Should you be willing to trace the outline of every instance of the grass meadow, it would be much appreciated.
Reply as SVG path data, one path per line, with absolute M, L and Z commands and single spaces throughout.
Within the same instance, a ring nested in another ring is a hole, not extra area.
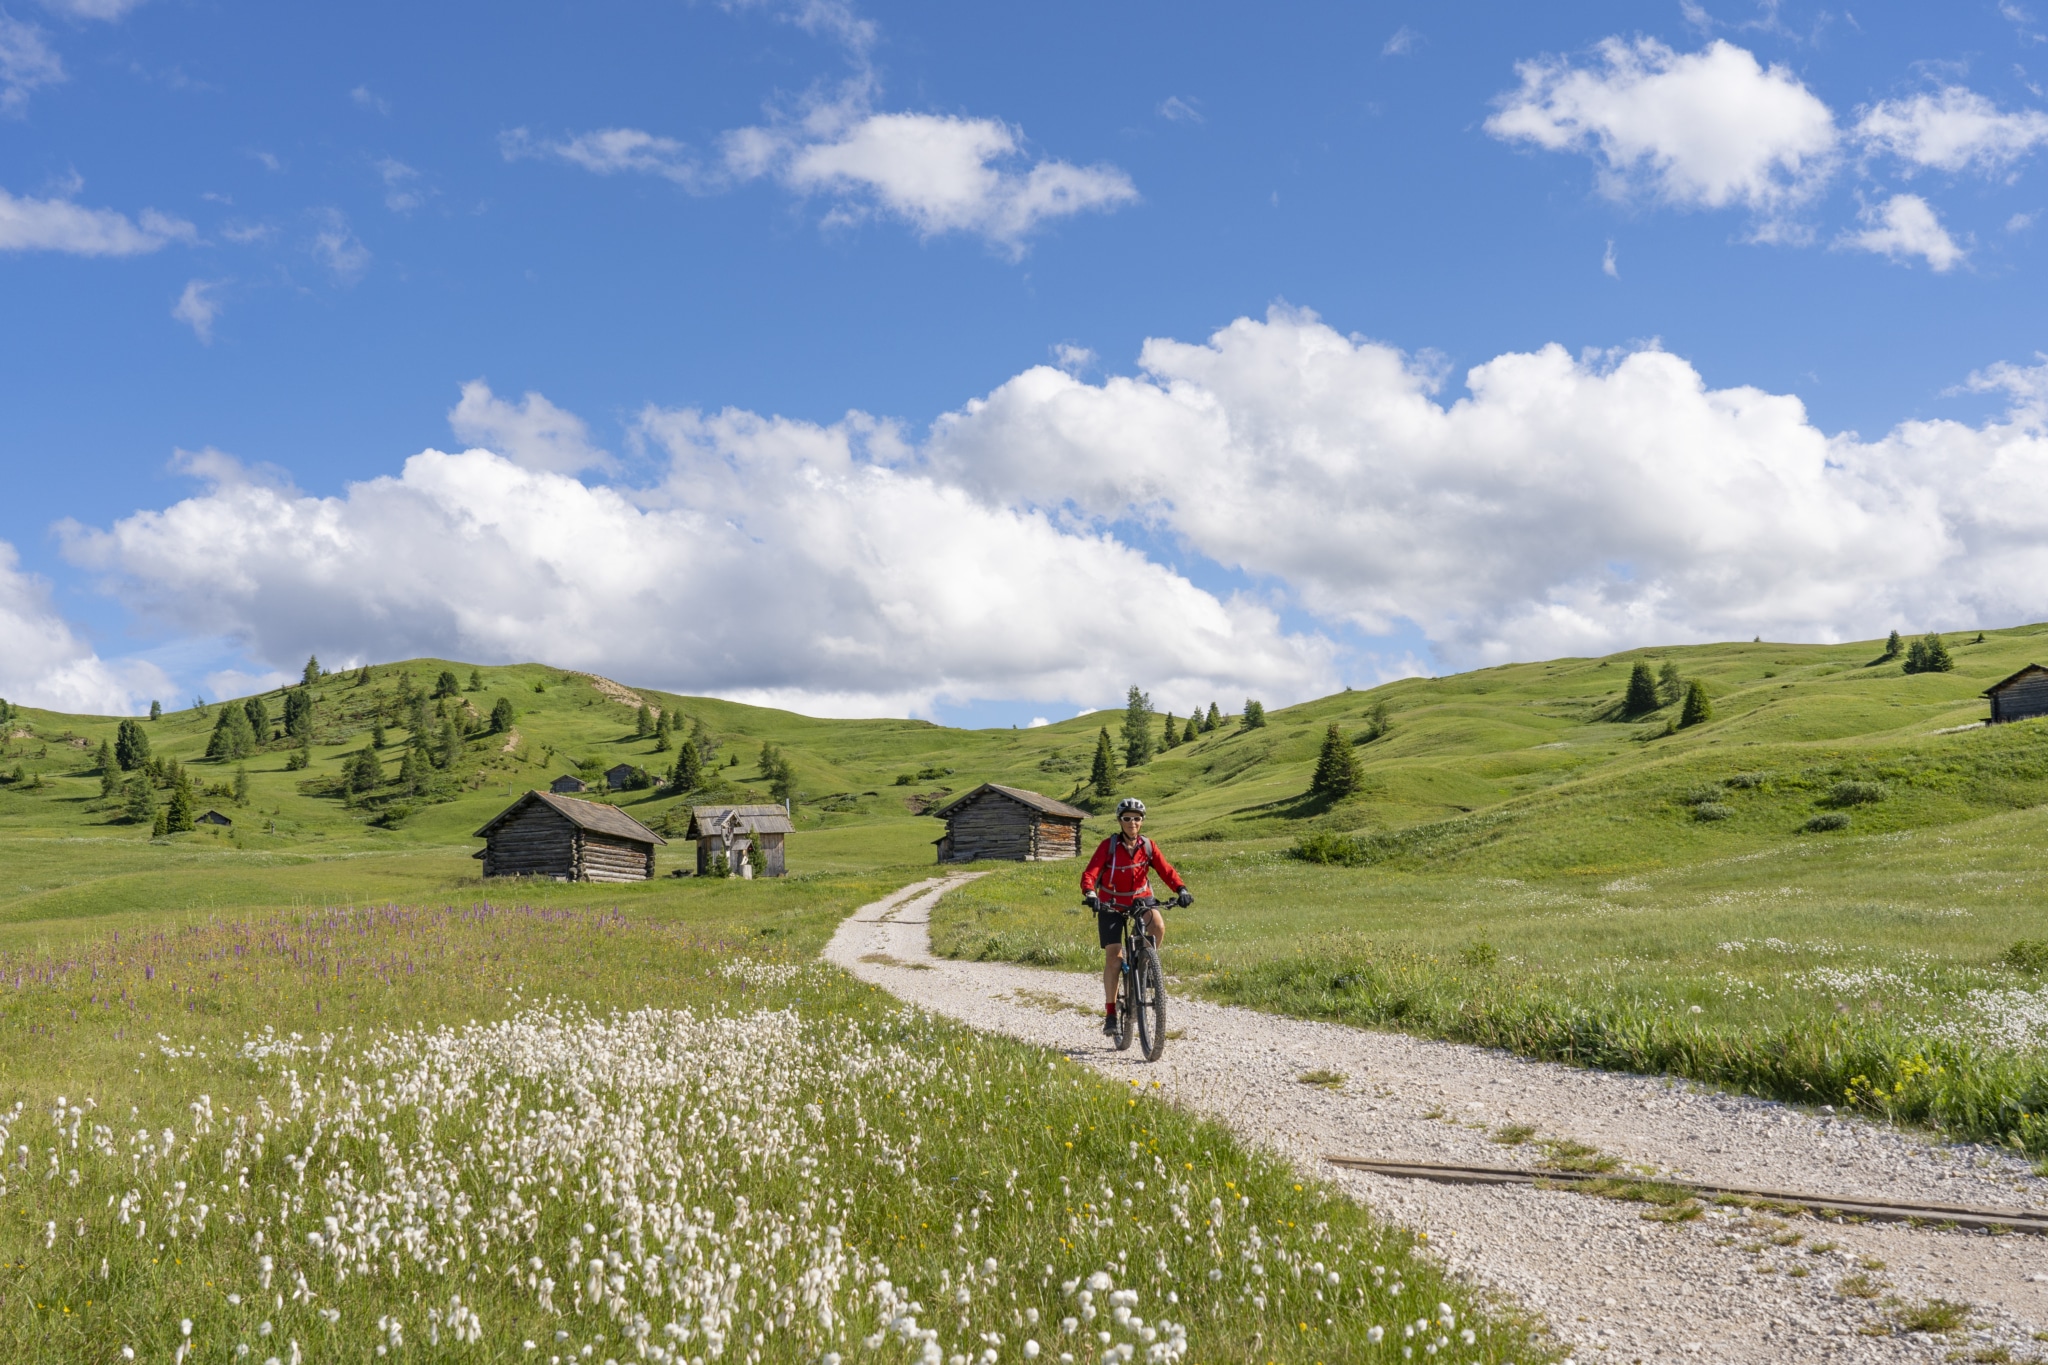
M 832 924 L 891 878 L 821 877 L 795 884 L 700 883 L 638 906 L 516 900 L 425 909 L 389 905 L 196 918 L 171 928 L 74 931 L 59 945 L 0 952 L 0 1357 L 25 1362 L 376 1360 L 928 1362 L 1392 1359 L 1425 1344 L 1442 1360 L 1543 1361 L 1553 1354 L 1440 1276 L 1405 1234 L 1376 1225 L 1352 1202 L 1235 1146 L 1226 1133 L 1041 1049 L 986 1037 L 919 1014 L 813 960 Z

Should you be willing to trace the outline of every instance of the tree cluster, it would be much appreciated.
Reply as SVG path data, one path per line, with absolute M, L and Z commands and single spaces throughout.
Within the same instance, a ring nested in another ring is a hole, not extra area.
M 1955 664 L 1942 638 L 1938 633 L 1932 633 L 1913 642 L 1907 649 L 1903 671 L 1909 674 L 1953 671 Z
M 1262 703 L 1253 699 L 1247 699 L 1240 720 L 1241 729 L 1248 730 L 1263 728 L 1267 723 Z

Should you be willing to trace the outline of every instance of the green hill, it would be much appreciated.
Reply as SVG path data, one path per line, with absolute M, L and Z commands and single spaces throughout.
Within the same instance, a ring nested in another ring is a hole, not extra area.
M 1444 678 L 1406 680 L 1270 712 L 1262 729 L 1242 729 L 1235 719 L 1120 776 L 1116 789 L 1152 803 L 1154 832 L 1177 841 L 1274 847 L 1307 832 L 1339 833 L 1344 857 L 1411 868 L 1602 876 L 1729 855 L 1794 838 L 1844 781 L 1878 785 L 1884 799 L 1843 809 L 1854 831 L 1886 831 L 1963 821 L 2048 800 L 2048 734 L 2033 724 L 1953 731 L 1984 716 L 1981 689 L 2048 651 L 2048 628 L 2028 626 L 1953 645 L 1955 671 L 1908 675 L 1873 642 L 1839 646 L 1713 645 L 1505 666 Z M 105 798 L 94 757 L 119 720 L 15 708 L 0 766 L 0 838 L 9 874 L 0 886 L 0 923 L 259 901 L 423 895 L 474 883 L 471 832 L 516 793 L 577 771 L 589 778 L 621 762 L 665 775 L 676 755 L 635 730 L 640 703 L 709 732 L 712 797 L 769 800 L 762 744 L 777 746 L 792 767 L 800 836 L 792 846 L 795 870 L 846 870 L 927 863 L 938 827 L 919 812 L 988 779 L 1082 801 L 1098 728 L 1118 737 L 1119 712 L 1030 729 L 963 730 L 904 720 L 841 721 L 642 689 L 539 665 L 480 669 L 455 661 L 424 659 L 325 676 L 306 689 L 315 701 L 305 769 L 291 766 L 300 743 L 279 733 L 242 761 L 205 758 L 221 705 L 171 712 L 143 725 L 154 758 L 184 764 L 201 797 L 235 821 L 231 830 L 159 837 L 124 813 L 122 791 Z M 1678 706 L 1624 719 L 1618 712 L 1631 667 L 1639 659 L 1705 683 L 1715 719 L 1666 735 Z M 412 795 L 395 782 L 411 734 L 405 693 L 427 697 L 445 671 L 459 679 L 457 694 L 428 700 L 426 739 L 436 740 L 445 715 L 474 732 Z M 1333 805 L 1305 794 L 1317 750 L 1332 722 L 1355 744 L 1365 781 L 1359 794 Z M 343 791 L 344 772 L 382 724 L 381 785 L 352 798 Z M 606 795 L 658 830 L 685 804 L 665 789 Z M 514 708 L 510 733 L 488 733 L 485 720 L 502 699 Z M 285 708 L 282 688 L 263 697 L 274 722 Z M 232 801 L 237 768 L 247 770 L 247 802 Z M 1389 729 L 1370 739 L 1376 709 Z M 672 849 L 662 870 L 689 861 Z

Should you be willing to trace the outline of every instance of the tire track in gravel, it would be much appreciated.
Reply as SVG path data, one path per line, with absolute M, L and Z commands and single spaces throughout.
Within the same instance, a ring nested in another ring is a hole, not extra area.
M 1157 1065 L 1112 1049 L 1099 1032 L 1100 980 L 1092 975 L 933 958 L 929 950 L 929 912 L 940 897 L 979 874 L 929 878 L 852 914 L 827 946 L 825 959 L 911 1003 L 977 1027 L 1052 1047 L 1119 1080 L 1138 1080 L 1371 1205 L 1381 1216 L 1418 1230 L 1458 1275 L 1542 1315 L 1583 1365 L 1599 1362 L 1935 1362 L 2004 1346 L 2016 1361 L 2048 1354 L 2033 1334 L 2048 1330 L 2048 1240 L 1789 1217 L 1778 1228 L 1726 1210 L 1680 1224 L 1644 1220 L 1643 1206 L 1556 1190 L 1430 1185 L 1341 1170 L 1320 1159 L 1328 1151 L 1383 1159 L 1535 1166 L 1539 1153 L 1489 1139 L 1502 1124 L 1525 1124 L 1671 1175 L 1762 1187 L 2003 1208 L 2048 1208 L 2048 1185 L 2012 1155 L 1984 1147 L 1940 1144 L 1887 1127 L 1714 1092 L 1679 1082 L 1525 1061 L 1504 1053 L 1173 998 L 1166 1053 Z M 1867 1333 L 1888 1330 L 1887 1300 L 1915 1304 L 1931 1298 L 1971 1304 L 1971 1328 L 1949 1336 Z M 1349 1077 L 1337 1092 L 1298 1083 L 1296 1076 L 1320 1068 Z M 1875 1300 L 1845 1291 L 1876 1286 Z

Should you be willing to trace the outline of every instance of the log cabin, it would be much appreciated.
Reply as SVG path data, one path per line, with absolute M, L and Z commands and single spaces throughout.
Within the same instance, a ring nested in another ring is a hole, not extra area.
M 559 795 L 569 795 L 587 790 L 587 783 L 574 775 L 562 775 L 553 780 L 550 786 L 550 791 Z
M 535 790 L 524 794 L 474 835 L 486 839 L 486 847 L 473 855 L 484 863 L 483 876 L 536 876 L 568 881 L 619 882 L 653 878 L 656 845 L 667 842 L 632 817 L 612 806 Z
M 697 875 L 712 875 L 717 857 L 724 856 L 730 875 L 751 878 L 754 874 L 746 856 L 748 848 L 758 842 L 762 858 L 764 876 L 777 877 L 785 875 L 785 837 L 795 829 L 788 812 L 780 805 L 693 806 L 686 836 L 697 842 Z
M 1990 702 L 1990 724 L 2010 722 L 2048 714 L 2048 669 L 2038 664 L 2031 664 L 1986 690 L 1983 694 Z
M 1086 812 L 1035 792 L 986 782 L 932 814 L 947 822 L 947 833 L 935 841 L 938 862 L 969 862 L 984 859 L 1029 861 L 1071 858 L 1081 854 L 1081 828 Z

